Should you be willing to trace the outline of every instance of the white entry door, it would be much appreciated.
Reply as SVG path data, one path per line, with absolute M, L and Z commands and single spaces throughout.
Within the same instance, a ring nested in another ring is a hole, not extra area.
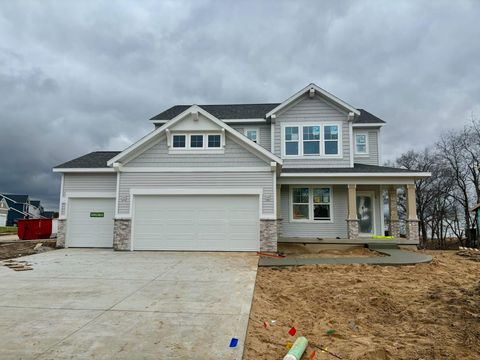
M 114 211 L 115 205 L 115 199 L 107 198 L 71 198 L 68 202 L 67 230 L 66 243 L 66 247 L 102 247 L 111 248 L 113 244 Z
M 6 226 L 7 214 L 1 213 L 0 214 L 0 226 Z
M 259 195 L 134 195 L 133 241 L 133 250 L 175 250 L 216 251 L 259 251 Z

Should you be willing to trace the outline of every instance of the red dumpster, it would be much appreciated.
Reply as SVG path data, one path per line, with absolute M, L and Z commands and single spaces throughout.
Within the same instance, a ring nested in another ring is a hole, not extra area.
M 50 238 L 52 230 L 52 219 L 20 219 L 17 224 L 18 228 L 17 232 L 19 239 L 23 240 L 46 239 Z

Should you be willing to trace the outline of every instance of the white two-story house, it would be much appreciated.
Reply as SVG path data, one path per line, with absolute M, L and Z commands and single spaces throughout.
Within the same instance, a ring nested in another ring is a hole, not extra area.
M 55 167 L 53 171 L 62 173 L 58 245 L 70 247 L 112 247 L 117 250 L 275 251 L 279 241 L 314 241 L 343 244 L 369 242 L 375 236 L 384 236 L 385 225 L 398 243 L 418 244 L 418 224 L 415 205 L 415 180 L 430 174 L 381 166 L 380 135 L 385 122 L 366 111 L 352 106 L 311 83 L 282 103 L 214 105 L 176 105 L 152 118 L 153 130 L 137 142 L 120 152 L 94 152 Z M 401 238 L 397 206 L 397 189 L 405 188 L 407 199 L 406 237 Z M 388 201 L 388 224 L 384 224 L 384 201 Z

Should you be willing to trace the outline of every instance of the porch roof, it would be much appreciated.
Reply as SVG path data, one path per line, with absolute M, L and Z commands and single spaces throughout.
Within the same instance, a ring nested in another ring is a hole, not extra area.
M 416 170 L 412 170 L 401 168 L 397 168 L 384 166 L 366 165 L 368 164 L 355 163 L 353 167 L 341 167 L 337 168 L 333 167 L 323 168 L 283 168 L 282 171 L 284 173 L 326 173 L 330 174 L 347 173 L 351 174 L 362 173 L 379 173 L 383 175 L 386 173 L 403 173 L 401 174 L 409 173 L 413 174 L 421 172 Z

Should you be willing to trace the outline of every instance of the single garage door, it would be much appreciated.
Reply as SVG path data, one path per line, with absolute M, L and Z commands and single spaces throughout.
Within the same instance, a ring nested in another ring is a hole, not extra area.
M 116 200 L 108 198 L 70 198 L 69 203 L 66 245 L 69 247 L 106 247 L 111 248 L 113 244 L 114 210 Z
M 137 195 L 134 200 L 133 249 L 138 250 L 185 250 L 208 251 L 259 251 L 259 195 L 160 195 Z

